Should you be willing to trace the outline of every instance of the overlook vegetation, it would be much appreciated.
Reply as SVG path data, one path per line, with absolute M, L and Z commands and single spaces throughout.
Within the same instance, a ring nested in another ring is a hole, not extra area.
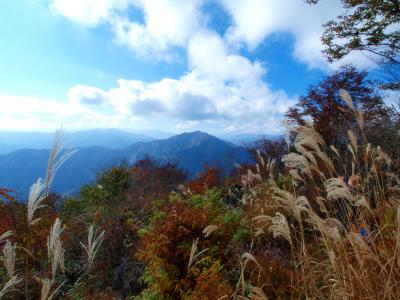
M 1 297 L 7 299 L 61 298 L 72 299 L 231 299 L 396 299 L 400 298 L 400 209 L 399 200 L 400 192 L 398 139 L 399 119 L 394 110 L 387 108 L 366 79 L 366 74 L 351 68 L 344 68 L 310 89 L 288 113 L 286 140 L 278 141 L 263 140 L 248 146 L 257 164 L 239 166 L 227 177 L 219 169 L 206 166 L 196 179 L 188 179 L 186 172 L 173 164 L 160 165 L 147 158 L 132 165 L 120 165 L 99 173 L 95 183 L 82 187 L 77 197 L 62 198 L 49 192 L 57 169 L 75 152 L 61 152 L 63 135 L 57 131 L 45 176 L 32 185 L 26 205 L 16 199 L 13 190 L 1 189 L 0 227 L 2 254 L 1 279 Z
M 395 76 L 385 82 L 378 82 L 373 75 L 352 66 L 345 66 L 330 74 L 309 89 L 287 113 L 285 138 L 281 140 L 260 139 L 246 147 L 256 163 L 238 165 L 227 175 L 222 169 L 206 165 L 195 179 L 177 164 L 156 162 L 147 157 L 133 164 L 121 164 L 100 172 L 93 183 L 81 187 L 77 197 L 62 197 L 52 192 L 52 184 L 59 168 L 76 152 L 63 150 L 63 131 L 56 132 L 46 172 L 31 185 L 27 199 L 22 199 L 17 192 L 6 187 L 0 188 L 0 299 L 122 299 L 145 300 L 182 299 L 355 299 L 400 299 L 400 116 L 398 103 L 384 101 L 382 87 L 398 91 L 398 82 Z M 351 52 L 366 49 L 383 57 L 382 65 L 398 66 L 398 26 L 393 34 L 383 33 L 384 29 L 398 21 L 399 1 L 343 1 L 347 11 L 336 21 L 328 22 L 323 40 L 326 54 L 332 62 Z M 354 24 L 362 26 L 357 34 L 352 31 Z M 341 45 L 335 44 L 336 36 L 344 39 Z M 385 17 L 377 22 L 376 15 Z

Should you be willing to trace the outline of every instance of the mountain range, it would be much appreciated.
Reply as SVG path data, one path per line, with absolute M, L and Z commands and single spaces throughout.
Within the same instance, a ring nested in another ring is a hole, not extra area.
M 200 131 L 176 135 L 166 139 L 154 140 L 146 136 L 140 136 L 128 133 L 124 134 L 118 133 L 113 138 L 114 131 L 108 131 L 110 137 L 106 138 L 100 133 L 96 143 L 101 145 L 93 146 L 93 135 L 89 132 L 82 132 L 78 135 L 74 135 L 70 140 L 74 142 L 78 151 L 59 170 L 53 183 L 53 190 L 60 195 L 71 194 L 76 194 L 82 185 L 93 182 L 98 172 L 118 164 L 125 163 L 132 164 L 148 156 L 161 164 L 168 162 L 175 163 L 181 168 L 187 171 L 189 176 L 193 178 L 202 170 L 205 165 L 220 167 L 227 171 L 231 170 L 236 163 L 241 164 L 251 162 L 250 157 L 246 149 L 208 134 Z M 0 187 L 9 188 L 19 192 L 23 198 L 28 194 L 30 185 L 45 174 L 49 155 L 49 146 L 52 142 L 48 141 L 46 149 L 21 149 L 5 154 L 0 155 Z M 48 138 L 46 133 L 40 139 L 31 141 L 39 146 Z M 85 140 L 85 134 L 91 138 Z M 135 139 L 142 139 L 142 141 L 135 141 Z
M 162 139 L 171 138 L 174 134 L 168 132 L 157 130 L 128 131 L 117 129 L 91 129 L 93 130 L 69 131 L 67 132 L 65 144 L 67 148 L 77 148 L 97 146 L 113 149 L 117 149 L 127 147 L 137 142 L 145 142 Z M 0 155 L 10 153 L 17 150 L 26 149 L 50 149 L 53 137 L 53 133 L 49 132 L 29 132 L 7 131 L 0 131 Z M 245 145 L 261 138 L 266 137 L 273 140 L 282 136 L 276 135 L 265 135 L 249 133 L 242 133 L 240 134 L 222 134 L 217 137 L 221 139 L 237 145 Z
M 87 130 L 71 132 L 68 132 L 66 136 L 65 146 L 71 148 L 76 148 L 98 146 L 112 149 L 116 149 L 128 146 L 136 142 L 154 140 L 154 138 L 145 134 L 139 133 L 133 133 L 116 129 L 94 129 L 92 130 Z M 4 154 L 23 149 L 50 149 L 53 138 L 53 133 L 47 132 L 26 132 L 4 131 L 0 131 L 0 154 Z

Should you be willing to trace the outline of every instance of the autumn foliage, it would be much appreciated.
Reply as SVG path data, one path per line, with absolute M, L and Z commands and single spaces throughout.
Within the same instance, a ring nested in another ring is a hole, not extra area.
M 122 164 L 100 172 L 94 182 L 81 187 L 79 195 L 64 197 L 45 192 L 45 181 L 39 180 L 33 184 L 28 199 L 16 199 L 12 191 L 0 188 L 0 299 L 132 299 L 141 300 L 188 299 L 400 299 L 400 263 L 400 187 L 398 150 L 390 139 L 396 136 L 396 124 L 390 110 L 372 88 L 365 74 L 352 68 L 344 68 L 310 89 L 288 113 L 291 122 L 284 139 L 272 141 L 264 139 L 252 144 L 249 150 L 254 158 L 255 164 L 239 166 L 228 177 L 222 170 L 208 166 L 195 178 L 191 178 L 175 164 L 162 164 L 147 158 L 132 165 Z M 387 128 L 391 128 L 386 137 L 382 132 Z M 382 148 L 378 141 L 386 141 Z

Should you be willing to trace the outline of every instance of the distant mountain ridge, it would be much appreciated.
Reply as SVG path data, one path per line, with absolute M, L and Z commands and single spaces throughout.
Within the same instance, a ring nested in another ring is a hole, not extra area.
M 91 130 L 87 130 L 67 132 L 66 137 L 66 147 L 80 148 L 85 147 L 98 146 L 112 149 L 116 149 L 126 147 L 140 141 L 150 141 L 154 139 L 148 135 L 137 133 L 133 133 L 117 129 L 95 129 Z M 24 132 L 0 131 L 0 154 L 4 154 L 21 149 L 34 149 L 38 150 L 43 149 L 49 149 L 51 146 L 54 133 L 42 132 Z
M 127 147 L 113 149 L 96 146 L 78 148 L 78 152 L 61 167 L 53 183 L 53 190 L 60 194 L 72 194 L 77 192 L 82 185 L 92 182 L 99 171 L 124 162 L 131 164 L 148 156 L 160 163 L 171 162 L 188 171 L 189 176 L 193 177 L 202 170 L 205 165 L 222 167 L 227 171 L 232 169 L 236 163 L 247 163 L 251 161 L 246 149 L 224 141 L 206 133 L 198 131 L 199 132 L 185 133 L 166 139 L 143 142 L 137 142 Z M 7 154 L 0 155 L 0 187 L 10 188 L 20 192 L 26 196 L 32 183 L 45 174 L 49 154 L 49 150 L 43 150 L 23 149 Z
M 284 137 L 283 135 L 275 134 L 262 134 L 244 133 L 241 133 L 237 134 L 228 134 L 217 136 L 222 139 L 230 142 L 237 145 L 244 145 L 255 142 L 261 139 L 266 139 L 271 140 L 273 141 L 278 140 Z
M 96 146 L 114 149 L 127 147 L 137 142 L 146 142 L 154 140 L 173 138 L 174 134 L 159 130 L 144 130 L 132 131 L 111 128 L 107 129 L 98 129 L 74 131 L 67 131 L 66 138 L 66 147 L 77 148 Z M 34 149 L 38 150 L 45 149 L 50 149 L 53 137 L 53 133 L 49 132 L 34 132 L 2 131 L 0 130 L 0 155 L 10 153 L 17 150 L 26 149 Z M 219 139 L 241 146 L 251 143 L 262 138 L 267 138 L 273 140 L 281 138 L 281 135 L 266 135 L 250 133 L 238 133 L 236 134 L 226 134 L 216 135 Z

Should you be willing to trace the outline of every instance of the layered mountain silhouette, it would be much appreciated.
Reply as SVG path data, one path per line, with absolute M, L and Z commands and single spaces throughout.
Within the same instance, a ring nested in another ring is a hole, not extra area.
M 103 170 L 122 163 L 132 164 L 146 157 L 150 157 L 160 164 L 175 163 L 181 168 L 187 170 L 189 176 L 194 177 L 202 170 L 205 165 L 221 167 L 228 172 L 234 167 L 236 163 L 241 164 L 250 162 L 250 157 L 244 148 L 222 140 L 200 131 L 172 136 L 167 139 L 133 143 L 129 146 L 112 149 L 98 146 L 78 147 L 78 152 L 61 167 L 53 183 L 53 190 L 59 194 L 75 194 L 83 184 L 88 184 L 94 180 L 99 171 Z M 26 196 L 32 183 L 45 175 L 49 153 L 48 149 L 41 150 L 35 149 L 23 149 L 6 154 L 0 155 L 0 187 L 10 188 L 20 192 L 22 196 Z
M 133 133 L 116 129 L 95 129 L 91 130 L 86 130 L 82 131 L 68 132 L 66 136 L 66 146 L 76 148 L 98 146 L 112 149 L 116 149 L 129 146 L 136 142 L 153 140 L 153 138 L 147 134 L 137 133 Z M 4 154 L 24 148 L 33 149 L 45 149 L 50 147 L 53 139 L 53 133 L 43 132 L 24 132 L 0 131 L 0 154 Z

